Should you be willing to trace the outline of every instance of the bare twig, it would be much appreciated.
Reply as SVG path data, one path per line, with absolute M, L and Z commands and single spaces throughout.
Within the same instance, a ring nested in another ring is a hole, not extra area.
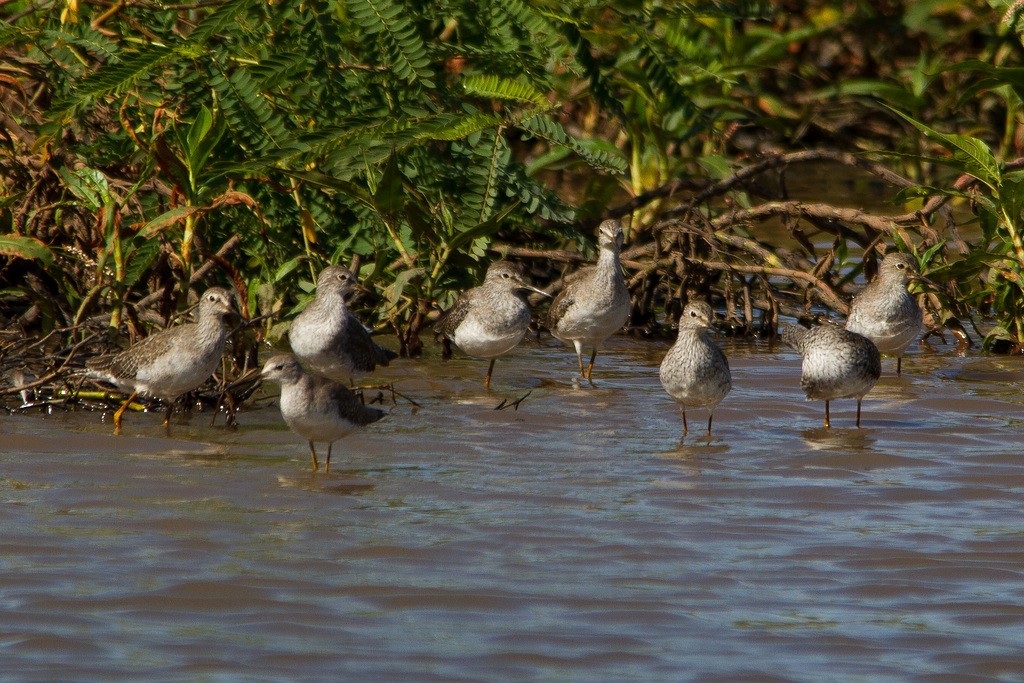
M 67 356 L 59 366 L 42 377 L 33 382 L 12 387 L 0 390 L 0 396 L 4 396 L 14 394 L 48 384 L 59 377 L 71 362 L 78 350 L 83 346 L 93 341 L 98 335 L 94 333 L 88 337 L 73 345 L 70 349 Z
M 504 257 L 527 258 L 539 259 L 570 264 L 577 263 L 585 263 L 588 259 L 578 252 L 566 250 L 547 250 L 513 246 L 505 244 L 496 244 L 490 247 L 489 251 L 499 254 Z
M 509 402 L 507 398 L 503 398 L 501 402 L 493 410 L 503 410 L 511 406 L 515 412 L 520 405 L 528 396 L 532 394 L 532 390 L 517 399 Z
M 687 261 L 692 261 L 712 270 L 731 271 L 739 273 L 756 274 L 772 277 L 784 277 L 792 280 L 804 282 L 816 288 L 822 295 L 823 301 L 831 308 L 845 315 L 849 312 L 849 306 L 835 291 L 830 285 L 814 275 L 793 269 L 737 264 L 688 258 Z
M 870 214 L 859 209 L 837 207 L 826 204 L 808 204 L 797 201 L 765 203 L 749 209 L 742 209 L 720 216 L 712 221 L 712 225 L 718 230 L 728 226 L 780 216 L 794 216 L 810 219 L 818 219 L 863 225 L 879 232 L 892 234 L 898 230 L 893 218 Z
M 236 233 L 224 243 L 214 256 L 207 260 L 198 268 L 194 270 L 190 278 L 190 284 L 194 284 L 198 282 L 208 274 L 217 264 L 217 259 L 223 259 L 240 245 L 241 241 L 241 237 Z M 136 305 L 137 308 L 144 308 L 152 304 L 164 295 L 161 289 L 148 295 L 139 301 Z

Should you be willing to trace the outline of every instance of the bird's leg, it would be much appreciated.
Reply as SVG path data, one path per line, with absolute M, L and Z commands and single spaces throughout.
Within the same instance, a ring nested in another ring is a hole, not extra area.
M 825 400 L 825 407 L 824 428 L 830 428 L 829 402 L 829 400 Z
M 138 395 L 138 391 L 132 393 L 129 397 L 114 414 L 114 435 L 120 435 L 122 430 L 122 417 L 125 411 Z
M 484 382 L 484 388 L 489 390 L 491 378 L 496 359 L 492 358 L 490 361 L 486 376 Z
M 898 356 L 897 361 L 897 376 L 901 376 L 902 358 L 902 356 Z
M 582 344 L 578 341 L 574 341 L 574 345 L 577 353 L 579 368 L 580 376 L 584 378 L 586 377 L 583 365 L 582 356 Z
M 861 427 L 861 407 L 862 399 L 858 397 L 857 404 L 856 425 L 857 429 Z
M 684 431 L 683 432 L 683 436 L 686 436 L 688 433 L 688 426 L 686 416 L 685 407 L 680 406 L 680 411 L 682 418 Z
M 709 416 L 707 433 L 709 437 L 711 436 L 712 432 L 712 426 L 713 414 L 712 412 Z
M 174 406 L 174 401 L 169 402 L 163 423 L 165 429 L 168 436 L 170 436 L 170 424 Z
M 311 454 L 312 462 L 312 467 L 314 472 L 318 471 L 318 463 L 315 450 L 315 446 L 313 441 L 309 441 L 310 450 Z
M 587 367 L 585 378 L 592 383 L 591 379 L 591 375 L 594 363 L 596 358 L 597 352 L 597 348 L 595 347 L 592 352 L 591 358 Z
M 333 445 L 333 442 L 329 442 L 327 456 L 325 466 L 325 474 L 329 473 L 329 470 Z

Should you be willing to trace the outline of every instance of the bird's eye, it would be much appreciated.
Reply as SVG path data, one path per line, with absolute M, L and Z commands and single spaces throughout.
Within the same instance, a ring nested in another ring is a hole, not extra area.
M 503 278 L 507 279 L 511 276 L 507 273 L 503 273 L 502 276 Z
M 212 301 L 211 302 L 216 300 L 216 296 L 211 294 L 207 296 L 208 301 Z
M 693 317 L 697 317 L 697 315 L 696 311 L 690 311 L 690 316 Z
M 905 269 L 906 265 L 907 264 L 902 263 L 898 263 L 896 267 L 899 269 Z

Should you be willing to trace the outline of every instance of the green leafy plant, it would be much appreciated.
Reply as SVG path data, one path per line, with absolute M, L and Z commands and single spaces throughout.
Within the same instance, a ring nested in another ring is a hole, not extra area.
M 480 277 L 488 260 L 502 253 L 539 254 L 588 251 L 590 226 L 609 215 L 627 219 L 632 284 L 648 324 L 690 285 L 713 289 L 734 305 L 737 291 L 775 316 L 774 286 L 751 268 L 814 271 L 806 281 L 845 287 L 849 277 L 831 278 L 827 265 L 851 263 L 889 227 L 872 216 L 854 231 L 823 210 L 787 205 L 785 180 L 775 186 L 753 171 L 759 158 L 802 149 L 899 151 L 900 172 L 920 180 L 945 159 L 921 153 L 928 141 L 894 124 L 879 100 L 900 107 L 932 130 L 947 128 L 988 145 L 994 158 L 1009 158 L 1021 114 L 1015 19 L 994 26 L 985 3 L 894 3 L 883 13 L 862 3 L 814 3 L 781 11 L 768 3 L 517 0 L 321 0 L 266 3 L 220 0 L 194 7 L 81 0 L 53 6 L 25 6 L 12 23 L 0 22 L 0 49 L 11 66 L 0 71 L 6 120 L 12 122 L 0 170 L 2 232 L 41 241 L 57 259 L 29 261 L 65 289 L 69 321 L 83 319 L 102 302 L 111 306 L 113 323 L 151 292 L 184 292 L 198 275 L 233 280 L 250 308 L 277 316 L 265 329 L 283 335 L 289 317 L 305 305 L 317 271 L 326 262 L 346 261 L 377 293 L 360 301 L 374 326 L 396 330 L 407 353 L 415 353 L 431 314 Z M 1014 208 L 1015 168 L 980 168 L 979 188 L 992 199 L 981 215 L 1002 262 L 984 261 L 1006 289 L 963 293 L 986 307 L 1007 291 L 1018 254 Z M 760 217 L 783 214 L 787 227 L 807 224 L 830 233 L 831 255 L 821 260 L 804 232 L 798 253 L 783 253 L 759 228 Z M 538 258 L 535 271 L 556 281 L 563 266 Z M 944 245 L 931 258 L 934 269 L 954 264 Z M 896 235 L 935 231 L 903 221 Z M 716 264 L 703 275 L 690 268 L 686 260 Z
M 1024 170 L 1007 166 L 998 160 L 984 141 L 974 137 L 940 132 L 904 114 L 899 115 L 949 154 L 942 156 L 929 156 L 928 161 L 954 170 L 969 182 L 960 182 L 949 188 L 930 188 L 929 193 L 954 199 L 969 200 L 977 215 L 981 234 L 969 257 L 935 272 L 948 278 L 954 276 L 969 287 L 963 300 L 991 309 L 998 323 L 984 335 L 987 347 L 996 342 L 1008 342 L 1018 348 L 1024 347 L 1024 227 Z

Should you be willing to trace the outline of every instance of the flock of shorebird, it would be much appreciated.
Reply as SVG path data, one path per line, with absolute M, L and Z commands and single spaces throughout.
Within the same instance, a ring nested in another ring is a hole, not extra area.
M 261 378 L 281 384 L 280 411 L 289 428 L 308 441 L 314 470 L 319 470 L 315 442 L 328 443 L 325 471 L 329 471 L 332 443 L 359 427 L 383 418 L 385 412 L 365 405 L 349 388 L 354 377 L 388 364 L 397 354 L 379 345 L 346 304 L 345 297 L 360 285 L 351 271 L 333 264 L 319 274 L 315 298 L 293 321 L 288 334 L 292 353 L 276 354 L 264 363 Z M 829 404 L 834 399 L 856 398 L 859 428 L 862 400 L 881 376 L 881 354 L 896 355 L 899 374 L 903 354 L 923 328 L 922 312 L 906 285 L 919 276 L 912 256 L 892 252 L 884 257 L 877 276 L 854 300 L 845 328 L 831 323 L 808 328 L 782 325 L 781 338 L 802 355 L 801 385 L 808 399 L 825 401 L 824 427 L 830 427 Z M 87 375 L 110 383 L 131 396 L 114 414 L 115 433 L 120 433 L 123 412 L 140 393 L 172 403 L 210 378 L 219 363 L 228 334 L 227 319 L 235 312 L 228 291 L 213 287 L 203 294 L 195 321 L 157 332 L 115 355 L 92 359 L 86 363 Z M 596 263 L 564 277 L 564 286 L 550 305 L 546 326 L 556 338 L 575 347 L 582 379 L 590 380 L 599 346 L 625 324 L 631 303 L 619 260 L 624 235 L 617 220 L 603 222 L 598 231 L 599 256 Z M 449 354 L 451 342 L 468 355 L 490 360 L 483 384 L 489 386 L 496 359 L 512 350 L 525 336 L 533 318 L 524 294 L 529 291 L 548 295 L 525 282 L 521 267 L 504 260 L 491 264 L 481 285 L 464 292 L 434 327 Z M 660 382 L 679 405 L 685 436 L 688 432 L 686 408 L 709 409 L 707 429 L 710 436 L 714 409 L 732 388 L 728 358 L 709 336 L 715 313 L 707 302 L 695 300 L 686 304 L 679 322 L 678 338 L 660 365 Z M 593 350 L 585 368 L 584 349 Z

